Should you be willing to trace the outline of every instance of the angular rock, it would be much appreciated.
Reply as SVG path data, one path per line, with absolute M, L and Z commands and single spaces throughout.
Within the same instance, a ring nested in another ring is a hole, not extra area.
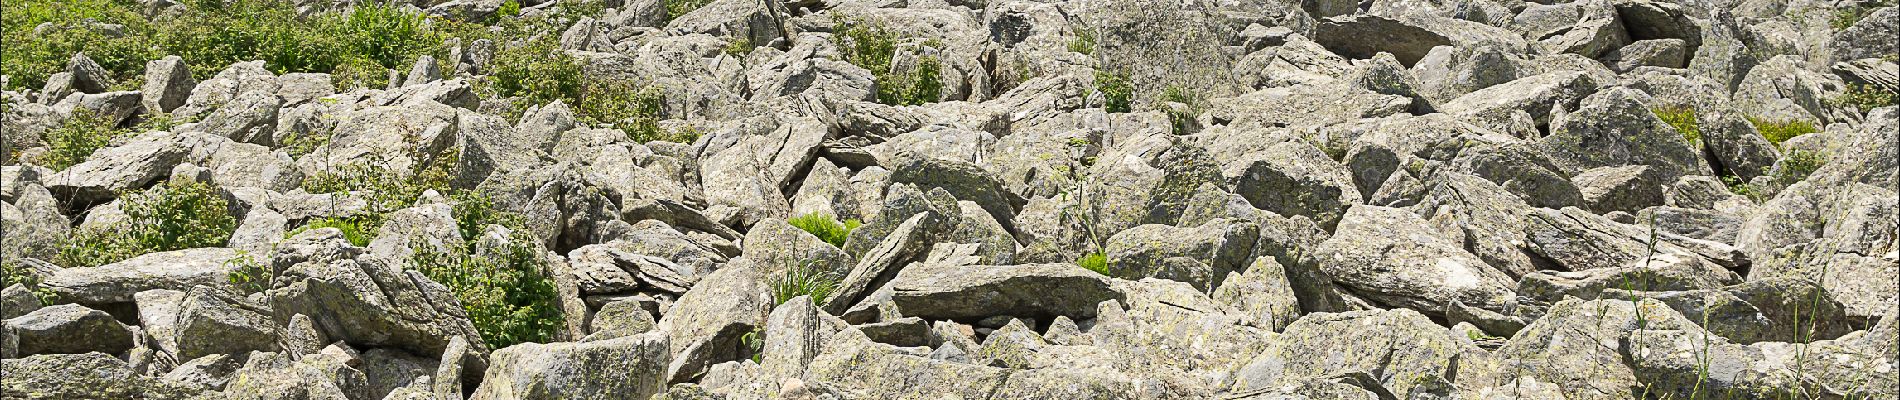
M 925 263 L 906 268 L 895 277 L 890 285 L 894 289 L 891 299 L 904 315 L 935 319 L 979 318 L 994 315 L 1024 316 L 1041 319 L 1067 315 L 1073 318 L 1089 318 L 1095 315 L 1096 304 L 1105 300 L 1119 300 L 1123 296 L 1110 286 L 1108 280 L 1096 273 L 1071 264 L 1036 264 L 981 266 L 963 266 Z
M 684 382 L 702 374 L 714 364 L 739 359 L 742 355 L 741 337 L 765 323 L 771 307 L 766 276 L 748 262 L 735 262 L 709 275 L 678 299 L 659 322 L 656 330 L 668 338 L 668 355 L 663 380 L 667 382 Z
M 1441 315 L 1444 306 L 1455 300 L 1482 308 L 1497 309 L 1512 297 L 1508 277 L 1437 233 L 1426 228 L 1427 223 L 1416 215 L 1400 209 L 1361 205 L 1350 208 L 1333 236 L 1312 251 L 1311 256 L 1334 281 L 1369 299 L 1391 306 L 1408 308 L 1432 315 Z
M 232 268 L 226 261 L 237 256 L 236 250 L 220 248 L 200 248 L 147 254 L 111 264 L 96 267 L 60 269 L 42 282 L 42 286 L 51 289 L 61 301 L 93 306 L 134 302 L 134 294 L 155 289 L 185 290 L 197 286 L 229 287 L 227 275 Z
M 82 354 L 50 354 L 0 360 L 0 368 L 8 372 L 0 377 L 0 396 L 14 398 L 189 398 L 197 392 L 186 388 L 179 388 L 139 374 L 131 369 L 124 361 L 107 354 L 94 352 Z
M 80 354 L 94 352 L 117 354 L 133 348 L 133 332 L 107 313 L 73 304 L 63 304 L 43 308 L 5 321 L 6 329 L 10 329 L 17 342 L 18 356 L 27 356 L 39 354 Z
M 1349 206 L 1362 203 L 1362 198 L 1347 169 L 1315 147 L 1298 143 L 1287 143 L 1246 157 L 1224 168 L 1224 174 L 1238 193 L 1258 208 L 1288 216 L 1300 215 L 1310 218 L 1325 228 L 1332 229 Z
M 1143 225 L 1117 233 L 1109 239 L 1105 250 L 1109 275 L 1126 279 L 1138 279 L 1152 277 L 1186 282 L 1205 292 L 1211 292 L 1232 272 L 1244 271 L 1258 239 L 1258 227 L 1250 221 L 1213 220 L 1194 228 L 1179 228 L 1163 225 Z
M 668 337 L 658 331 L 645 334 L 585 343 L 521 344 L 496 351 L 479 389 L 471 395 L 470 399 L 579 399 L 602 398 L 646 398 L 665 390 L 667 379 L 664 373 L 669 362 Z
M 1239 371 L 1233 390 L 1240 391 L 1257 388 L 1273 388 L 1297 383 L 1305 379 L 1344 372 L 1367 372 L 1388 393 L 1413 398 L 1448 389 L 1450 375 L 1454 375 L 1457 347 L 1450 333 L 1413 310 L 1398 309 L 1330 314 L 1315 314 L 1296 322 L 1274 340 L 1272 347 L 1255 357 L 1246 367 Z
M 1572 178 L 1583 195 L 1584 206 L 1595 212 L 1604 213 L 1619 211 L 1634 213 L 1648 207 L 1663 204 L 1664 185 L 1673 181 L 1663 181 L 1657 172 L 1659 169 L 1643 165 L 1633 165 L 1618 167 L 1600 167 L 1586 170 Z
M 141 92 L 143 96 L 142 104 L 148 111 L 168 113 L 184 104 L 197 84 L 196 80 L 192 78 L 188 65 L 179 56 L 168 56 L 162 59 L 147 62 Z

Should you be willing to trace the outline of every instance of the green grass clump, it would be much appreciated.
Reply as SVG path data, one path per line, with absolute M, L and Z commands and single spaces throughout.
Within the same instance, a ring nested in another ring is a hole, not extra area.
M 57 128 L 47 131 L 44 136 L 49 150 L 36 160 L 42 165 L 55 170 L 63 170 L 84 161 L 95 151 L 107 145 L 112 138 L 120 134 L 115 128 L 114 122 L 83 107 L 79 107 L 74 110 L 74 114 Z
M 1170 86 L 1163 90 L 1161 98 L 1163 106 L 1169 102 L 1182 104 L 1186 108 L 1180 109 L 1164 106 L 1160 109 L 1169 117 L 1173 131 L 1178 134 L 1185 134 L 1193 120 L 1205 106 L 1200 95 L 1179 86 Z
M 861 222 L 855 219 L 851 219 L 841 222 L 837 221 L 833 216 L 820 212 L 814 212 L 792 218 L 787 221 L 791 225 L 814 235 L 835 247 L 842 247 L 851 232 L 861 225 Z
M 1687 142 L 1694 146 L 1700 146 L 1700 133 L 1695 108 L 1683 106 L 1659 108 L 1652 110 L 1656 115 L 1678 131 Z
M 1132 97 L 1133 89 L 1127 78 L 1119 74 L 1097 71 L 1095 75 L 1095 89 L 1104 96 L 1104 110 L 1109 113 L 1124 113 L 1132 111 Z
M 1084 268 L 1101 274 L 1107 276 L 1112 276 L 1109 272 L 1105 254 L 1097 252 L 1088 254 L 1078 259 L 1075 263 Z
M 1782 161 L 1782 167 L 1776 170 L 1774 176 L 1778 181 L 1789 184 L 1801 181 L 1818 169 L 1827 162 L 1826 157 L 1816 152 L 1799 150 L 1795 150 L 1788 153 Z
M 1756 127 L 1759 133 L 1773 144 L 1777 146 L 1791 138 L 1820 131 L 1812 123 L 1800 120 L 1779 121 L 1756 117 L 1748 117 L 1749 122 Z
M 547 260 L 536 239 L 522 226 L 518 216 L 497 209 L 487 197 L 473 194 L 457 194 L 453 214 L 465 244 L 460 248 L 442 251 L 419 241 L 412 246 L 414 254 L 406 260 L 406 266 L 447 287 L 455 295 L 489 348 L 502 348 L 524 342 L 548 342 L 562 326 L 563 316 L 554 282 L 547 274 Z M 492 224 L 510 228 L 512 234 L 497 244 L 483 245 L 482 231 Z
M 293 237 L 306 231 L 325 228 L 334 228 L 341 231 L 346 240 L 355 246 L 362 247 L 366 246 L 374 237 L 375 231 L 365 231 L 356 218 L 318 218 L 310 221 L 286 234 L 286 238 Z
M 787 269 L 779 275 L 771 278 L 769 282 L 773 297 L 775 306 L 799 296 L 809 296 L 814 304 L 822 306 L 837 288 L 838 280 L 812 267 L 812 263 L 808 261 Z
M 900 74 L 893 71 L 893 63 L 898 44 L 896 33 L 881 24 L 861 19 L 839 19 L 839 30 L 831 37 L 845 61 L 872 72 L 877 90 L 876 96 L 879 103 L 893 105 L 918 105 L 935 102 L 942 96 L 941 62 L 936 56 L 919 56 L 916 65 L 909 72 Z
M 236 223 L 220 190 L 204 183 L 193 181 L 182 182 L 168 181 L 149 193 L 127 193 L 122 195 L 120 206 L 126 218 L 123 222 L 107 228 L 82 230 L 74 235 L 55 258 L 56 263 L 68 267 L 90 267 L 113 263 L 147 253 L 196 248 L 224 246 L 234 231 Z
M 1069 51 L 1086 55 L 1092 55 L 1097 43 L 1095 35 L 1092 31 L 1085 29 L 1075 31 L 1076 37 L 1068 43 L 1067 47 Z

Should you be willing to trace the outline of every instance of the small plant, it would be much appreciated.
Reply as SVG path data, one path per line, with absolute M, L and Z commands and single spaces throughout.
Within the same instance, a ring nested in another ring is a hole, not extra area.
M 1199 95 L 1179 86 L 1168 86 L 1162 93 L 1160 109 L 1169 117 L 1174 134 L 1186 134 L 1191 123 L 1204 107 L 1204 103 Z M 1169 106 L 1169 102 L 1183 105 L 1179 108 Z
M 861 19 L 848 19 L 839 15 L 835 22 L 841 28 L 831 37 L 845 61 L 872 72 L 877 91 L 876 96 L 879 103 L 894 105 L 918 105 L 934 102 L 941 98 L 942 90 L 941 74 L 942 64 L 938 57 L 926 55 L 918 57 L 915 67 L 906 73 L 900 74 L 893 71 L 893 64 L 898 45 L 896 33 L 881 24 Z
M 381 226 L 383 214 L 408 207 L 427 190 L 446 191 L 453 176 L 452 169 L 459 155 L 450 150 L 430 156 L 413 151 L 409 158 L 416 160 L 406 177 L 383 166 L 389 164 L 380 155 L 371 155 L 365 162 L 346 165 L 312 175 L 302 182 L 302 189 L 312 194 L 354 194 L 365 198 L 368 214 L 355 217 L 352 221 L 363 232 L 375 232 Z
M 506 0 L 498 7 L 496 15 L 499 18 L 504 18 L 513 17 L 519 15 L 521 11 L 521 4 L 516 0 Z
M 559 295 L 553 281 L 547 274 L 547 261 L 534 238 L 523 229 L 518 216 L 497 210 L 483 195 L 459 194 L 453 213 L 465 247 L 442 251 L 421 241 L 412 244 L 413 255 L 405 261 L 408 267 L 445 286 L 456 296 L 485 342 L 492 348 L 501 348 L 524 342 L 544 342 L 552 338 L 562 325 L 562 311 L 559 305 Z M 480 234 L 491 224 L 509 228 L 512 233 L 502 241 L 485 246 Z
M 340 230 L 348 242 L 357 247 L 365 247 L 374 237 L 374 232 L 365 231 L 356 218 L 321 218 L 310 221 L 286 234 L 286 238 L 293 237 L 306 231 L 325 228 L 334 228 Z
M 1072 52 L 1079 53 L 1085 55 L 1092 55 L 1095 49 L 1097 42 L 1094 32 L 1086 29 L 1080 29 L 1075 32 L 1076 37 L 1068 43 L 1068 50 Z
M 670 20 L 684 15 L 699 8 L 711 3 L 714 0 L 664 0 L 664 7 L 667 12 L 665 19 Z
M 750 359 L 755 363 L 762 363 L 762 359 L 764 343 L 764 329 L 760 326 L 740 337 L 741 342 L 750 353 Z
M 1832 100 L 1835 105 L 1846 107 L 1852 107 L 1864 114 L 1876 108 L 1900 104 L 1900 95 L 1874 85 L 1860 84 L 1849 84 L 1846 91 L 1840 96 Z
M 1749 121 L 1758 131 L 1762 136 L 1777 146 L 1786 141 L 1795 137 L 1820 131 L 1812 123 L 1800 120 L 1779 121 L 1756 117 L 1748 117 Z
M 0 288 L 4 288 L 19 284 L 28 289 L 42 306 L 51 306 L 57 301 L 58 295 L 51 288 L 41 287 L 41 278 L 24 267 L 17 264 L 15 260 L 0 260 Z
M 836 279 L 813 267 L 811 261 L 806 261 L 797 266 L 787 269 L 778 276 L 771 278 L 769 284 L 771 288 L 775 306 L 799 296 L 809 296 L 814 305 L 823 305 L 829 297 L 835 290 L 838 283 Z
M 1109 113 L 1124 113 L 1132 111 L 1132 95 L 1133 89 L 1126 77 L 1119 74 L 1097 71 L 1095 75 L 1095 90 L 1103 95 L 1104 100 L 1103 109 Z
M 814 212 L 792 218 L 787 221 L 791 225 L 814 235 L 835 247 L 842 248 L 850 233 L 862 224 L 857 219 L 850 219 L 840 223 L 833 216 L 820 212 Z
M 1790 184 L 1801 181 L 1818 169 L 1827 162 L 1826 157 L 1812 151 L 1795 150 L 1788 153 L 1782 161 L 1781 167 L 1775 170 L 1774 178 L 1781 182 Z
M 1088 254 L 1078 259 L 1075 263 L 1084 268 L 1098 273 L 1107 276 L 1111 275 L 1109 271 L 1105 254 L 1097 252 Z
M 60 126 L 45 133 L 48 150 L 38 161 L 47 167 L 56 170 L 63 170 L 84 161 L 95 151 L 106 146 L 112 138 L 119 135 L 120 131 L 115 130 L 115 122 L 84 107 L 76 107 L 70 118 L 63 122 Z
M 1751 184 L 1743 181 L 1738 177 L 1730 175 L 1725 175 L 1720 178 L 1727 188 L 1734 194 L 1744 196 L 1754 201 L 1761 202 L 1760 194 L 1756 192 Z
M 246 293 L 258 293 L 269 289 L 274 276 L 274 272 L 245 251 L 240 250 L 236 256 L 225 261 L 224 265 L 228 271 L 226 280 Z
M 1653 112 L 1665 122 L 1676 129 L 1679 134 L 1689 143 L 1693 146 L 1701 146 L 1699 127 L 1695 108 L 1685 106 L 1654 108 Z
M 91 267 L 120 261 L 148 253 L 195 248 L 223 246 L 235 230 L 235 222 L 219 189 L 195 181 L 169 181 L 149 193 L 122 193 L 120 207 L 126 218 L 123 222 L 109 228 L 81 230 L 54 257 L 59 264 L 69 267 Z
M 736 58 L 742 58 L 748 54 L 753 48 L 751 41 L 746 38 L 738 38 L 727 45 L 723 50 L 724 53 Z

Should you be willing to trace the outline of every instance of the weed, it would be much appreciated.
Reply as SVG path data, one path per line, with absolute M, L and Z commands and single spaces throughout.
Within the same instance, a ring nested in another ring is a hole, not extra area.
M 761 327 L 753 330 L 740 337 L 741 342 L 751 354 L 750 359 L 755 363 L 762 363 L 765 330 Z
M 347 241 L 356 247 L 365 247 L 374 237 L 374 231 L 365 231 L 357 218 L 319 218 L 308 222 L 286 234 L 286 238 L 293 237 L 306 231 L 325 228 L 334 228 L 340 230 Z
M 1900 104 L 1900 95 L 1874 85 L 1862 84 L 1849 84 L 1846 91 L 1840 96 L 1830 101 L 1837 106 L 1852 107 L 1864 114 L 1876 108 Z
M 1109 271 L 1105 254 L 1098 252 L 1094 252 L 1077 259 L 1076 264 L 1084 268 L 1106 276 L 1111 276 Z
M 120 261 L 148 253 L 195 248 L 223 246 L 235 230 L 235 221 L 221 192 L 212 186 L 194 181 L 168 181 L 149 193 L 127 193 L 121 195 L 120 209 L 125 215 L 124 221 L 112 227 L 83 230 L 74 235 L 55 258 L 58 263 L 67 267 L 91 267 Z
M 684 15 L 690 12 L 713 2 L 713 0 L 664 0 L 664 7 L 667 13 L 665 18 L 669 21 Z
M 820 212 L 814 212 L 792 218 L 786 221 L 791 225 L 814 235 L 835 247 L 842 247 L 851 232 L 862 224 L 857 219 L 850 219 L 840 223 L 833 216 Z
M 1676 129 L 1689 144 L 1698 147 L 1702 145 L 1695 107 L 1677 106 L 1653 109 L 1652 111 L 1665 122 Z
M 228 270 L 227 281 L 246 293 L 258 293 L 269 289 L 275 272 L 247 252 L 240 250 L 236 256 L 225 261 L 224 266 Z
M 1205 107 L 1204 102 L 1200 95 L 1179 86 L 1170 86 L 1163 90 L 1161 98 L 1160 109 L 1169 117 L 1174 134 L 1186 134 L 1194 119 L 1201 111 Z M 1180 104 L 1180 107 L 1170 106 L 1170 103 Z
M 52 305 L 57 301 L 58 295 L 51 288 L 41 287 L 41 280 L 40 276 L 30 271 L 26 267 L 19 265 L 15 259 L 0 260 L 0 288 L 6 288 L 18 283 L 29 290 L 43 307 Z
M 1068 43 L 1067 47 L 1069 51 L 1086 55 L 1092 55 L 1097 44 L 1096 38 L 1094 32 L 1086 29 L 1080 29 L 1075 32 L 1076 37 Z
M 1109 113 L 1124 113 L 1132 111 L 1132 95 L 1133 89 L 1126 77 L 1120 74 L 1098 71 L 1095 74 L 1095 90 L 1102 94 L 1104 100 L 1103 109 Z
M 1791 138 L 1820 131 L 1812 123 L 1802 120 L 1780 121 L 1751 116 L 1747 119 L 1758 131 L 1762 136 L 1777 146 Z
M 918 56 L 916 64 L 909 72 L 900 74 L 892 70 L 898 44 L 896 33 L 879 23 L 854 18 L 834 17 L 840 29 L 831 37 L 845 61 L 872 72 L 877 91 L 876 96 L 879 103 L 894 105 L 918 105 L 934 102 L 941 98 L 942 90 L 941 73 L 942 63 L 936 56 Z
M 49 150 L 36 160 L 45 166 L 55 170 L 63 170 L 84 161 L 95 151 L 107 145 L 112 138 L 119 135 L 121 131 L 115 130 L 115 122 L 84 107 L 76 107 L 70 118 L 65 121 L 57 128 L 47 131 L 44 136 Z
M 1740 178 L 1730 175 L 1725 175 L 1720 178 L 1727 188 L 1734 194 L 1744 196 L 1757 202 L 1761 201 L 1760 194 L 1756 192 L 1754 188 L 1750 183 L 1742 181 Z
M 723 50 L 724 53 L 736 58 L 742 58 L 748 54 L 753 48 L 751 41 L 746 38 L 738 38 L 727 45 Z
M 823 305 L 836 288 L 838 280 L 813 267 L 811 261 L 806 261 L 797 266 L 787 269 L 778 276 L 771 278 L 769 283 L 771 288 L 775 306 L 799 296 L 809 296 L 814 305 Z
M 1774 176 L 1776 180 L 1788 184 L 1798 182 L 1804 179 L 1827 162 L 1826 157 L 1811 151 L 1796 150 L 1789 152 L 1781 162 L 1780 168 L 1775 169 Z

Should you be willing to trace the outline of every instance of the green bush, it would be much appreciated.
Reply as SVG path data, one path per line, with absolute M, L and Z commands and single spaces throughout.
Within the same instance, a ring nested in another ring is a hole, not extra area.
M 792 218 L 786 221 L 791 225 L 812 234 L 836 247 L 842 247 L 851 232 L 862 224 L 854 218 L 840 223 L 831 215 L 819 212 L 814 212 Z
M 152 192 L 121 194 L 120 206 L 126 220 L 108 228 L 82 230 L 74 235 L 55 258 L 58 264 L 68 267 L 91 267 L 120 261 L 148 253 L 195 248 L 224 246 L 234 231 L 236 223 L 221 192 L 212 186 L 195 181 L 183 182 L 168 181 Z
M 838 280 L 812 267 L 811 263 L 807 261 L 798 266 L 787 269 L 779 275 L 771 278 L 769 282 L 775 305 L 781 304 L 801 295 L 810 297 L 813 303 L 820 306 L 824 305 L 837 286 Z
M 1749 122 L 1756 127 L 1759 133 L 1773 144 L 1777 146 L 1791 138 L 1820 131 L 1812 123 L 1801 120 L 1779 121 L 1756 117 L 1748 117 Z
M 274 271 L 256 258 L 245 251 L 240 250 L 236 256 L 225 261 L 224 265 L 228 271 L 226 280 L 246 293 L 257 293 L 269 290 L 271 281 L 274 277 Z
M 1110 275 L 1105 254 L 1097 252 L 1085 255 L 1077 260 L 1076 264 L 1084 268 L 1101 274 L 1106 276 Z
M 562 51 L 551 35 L 517 47 L 505 48 L 498 52 L 491 66 L 491 73 L 484 86 L 497 97 L 520 97 L 520 108 L 508 111 L 507 119 L 519 119 L 526 105 L 543 105 L 558 100 L 570 106 L 581 122 L 592 124 L 624 124 L 619 126 L 637 141 L 665 140 L 688 141 L 692 139 L 671 136 L 662 132 L 657 123 L 663 112 L 663 95 L 656 89 L 625 80 L 587 78 L 580 60 Z
M 310 230 L 326 228 L 334 228 L 341 231 L 346 240 L 355 246 L 362 247 L 367 246 L 370 241 L 374 239 L 375 231 L 365 231 L 356 218 L 319 218 L 307 222 L 303 225 L 287 233 L 284 238 L 289 238 Z
M 1876 108 L 1900 104 L 1900 95 L 1874 85 L 1860 84 L 1850 84 L 1845 92 L 1839 97 L 1833 100 L 1836 105 L 1854 108 L 1865 114 Z
M 1109 113 L 1124 113 L 1132 111 L 1132 95 L 1133 89 L 1127 78 L 1119 74 L 1100 71 L 1095 72 L 1095 89 L 1103 95 L 1104 101 L 1104 110 Z
M 1788 152 L 1781 162 L 1781 167 L 1775 170 L 1774 176 L 1778 181 L 1788 184 L 1798 182 L 1804 179 L 1827 162 L 1826 157 L 1813 151 L 1796 150 Z
M 524 342 L 547 342 L 562 327 L 563 319 L 556 287 L 548 275 L 547 260 L 538 246 L 538 241 L 521 226 L 519 217 L 499 210 L 483 195 L 458 195 L 453 214 L 465 243 L 464 247 L 444 252 L 419 241 L 411 248 L 416 252 L 406 261 L 407 266 L 450 289 L 490 348 L 502 348 Z M 490 225 L 502 225 L 513 232 L 505 241 L 488 246 L 482 245 L 481 232 Z
M 692 11 L 711 3 L 714 0 L 664 0 L 664 6 L 666 13 L 665 19 L 669 21 L 684 15 Z
M 339 194 L 352 193 L 363 198 L 367 202 L 366 214 L 356 216 L 351 219 L 363 232 L 374 232 L 381 227 L 383 214 L 409 207 L 425 192 L 431 190 L 445 192 L 450 189 L 450 183 L 454 178 L 453 169 L 459 155 L 450 150 L 431 156 L 418 153 L 409 155 L 416 162 L 407 175 L 400 174 L 384 166 L 389 164 L 379 156 L 373 155 L 364 162 L 340 166 L 308 176 L 300 186 L 305 192 L 315 194 Z
M 942 90 L 941 73 L 942 63 L 936 56 L 919 56 L 916 65 L 906 73 L 900 74 L 893 71 L 893 63 L 898 44 L 896 33 L 881 24 L 862 19 L 837 17 L 836 23 L 840 28 L 831 37 L 845 61 L 872 72 L 877 90 L 876 96 L 879 103 L 893 105 L 919 105 L 934 102 L 941 98 Z
M 0 3 L 0 41 L 4 41 L 5 54 L 0 59 L 0 73 L 10 77 L 9 89 L 40 89 L 51 74 L 64 71 L 67 63 L 74 53 L 83 52 L 116 77 L 124 77 L 142 70 L 147 61 L 163 55 L 153 48 L 150 37 L 151 26 L 139 13 L 140 5 L 135 0 L 8 0 Z M 121 25 L 122 32 L 115 36 L 94 28 L 90 22 Z M 35 33 L 37 26 L 50 22 L 48 30 Z
M 95 151 L 107 145 L 112 138 L 121 133 L 115 129 L 114 122 L 85 108 L 75 108 L 73 115 L 58 127 L 46 132 L 44 136 L 49 150 L 38 158 L 38 162 L 44 166 L 56 170 L 63 170 L 84 161 Z
M 1660 108 L 1652 110 L 1658 117 L 1676 129 L 1679 134 L 1689 143 L 1693 146 L 1701 146 L 1700 133 L 1695 108 L 1679 106 Z

